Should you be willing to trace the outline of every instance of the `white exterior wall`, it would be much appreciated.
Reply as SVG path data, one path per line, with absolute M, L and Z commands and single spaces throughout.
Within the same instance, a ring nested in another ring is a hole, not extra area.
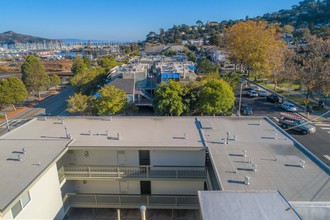
M 151 184 L 151 193 L 154 194 L 159 194 L 180 195 L 197 195 L 197 191 L 199 190 L 203 190 L 204 188 L 204 181 L 152 181 Z
M 29 191 L 31 200 L 21 211 L 15 219 L 20 219 L 25 220 L 29 219 L 33 220 L 38 219 L 62 219 L 64 214 L 62 208 L 63 205 L 60 188 L 58 177 L 57 168 L 54 164 L 37 182 Z M 2 219 L 13 219 L 12 215 L 10 210 Z
M 205 152 L 204 150 L 192 151 L 169 151 L 163 150 L 159 151 L 154 150 L 150 151 L 150 163 L 151 165 L 162 166 L 205 166 Z
M 65 192 L 73 193 L 71 192 L 77 193 L 81 193 L 102 194 L 139 194 L 140 192 L 140 185 L 139 181 L 110 181 L 92 180 L 88 180 L 84 183 L 83 181 L 68 181 L 68 186 L 65 186 L 65 189 L 62 190 L 69 190 Z
M 126 150 L 119 151 L 115 150 L 75 150 L 68 154 L 70 160 L 69 164 L 82 165 L 103 165 L 107 166 L 126 165 L 138 165 L 139 163 L 139 155 L 137 149 L 136 151 L 132 150 Z M 86 158 L 85 153 L 86 151 L 88 152 L 88 156 Z M 117 156 L 120 155 L 119 157 Z

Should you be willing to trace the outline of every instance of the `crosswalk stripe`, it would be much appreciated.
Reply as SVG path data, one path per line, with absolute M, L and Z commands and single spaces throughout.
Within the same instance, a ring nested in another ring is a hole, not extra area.
M 279 119 L 277 117 L 273 117 L 274 120 L 278 122 L 279 122 Z
M 329 126 L 330 128 L 330 124 L 323 124 L 319 123 L 314 125 L 319 126 Z
M 323 155 L 326 159 L 330 160 L 330 156 L 328 155 Z
M 330 127 L 321 127 L 321 129 L 326 130 L 330 130 Z

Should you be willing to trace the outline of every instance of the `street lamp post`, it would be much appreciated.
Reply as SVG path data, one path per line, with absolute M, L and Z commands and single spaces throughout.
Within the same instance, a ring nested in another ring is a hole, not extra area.
M 3 113 L 0 113 L 0 114 L 5 116 L 6 124 L 8 132 L 9 130 L 10 132 L 9 122 L 8 121 L 7 114 Z
M 239 103 L 237 115 L 240 117 L 241 116 L 240 112 L 241 108 L 241 104 L 242 92 L 242 87 L 244 84 L 245 86 L 247 82 L 244 82 L 240 84 L 240 90 Z

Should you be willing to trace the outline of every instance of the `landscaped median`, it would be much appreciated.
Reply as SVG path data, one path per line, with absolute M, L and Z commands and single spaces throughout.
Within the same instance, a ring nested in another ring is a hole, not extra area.
M 249 79 L 245 79 L 250 83 L 255 84 L 271 93 L 275 93 L 277 94 L 282 98 L 284 98 L 288 100 L 303 109 L 305 109 L 306 104 L 306 100 L 305 95 L 298 90 L 299 86 L 298 84 L 292 84 L 291 86 L 287 83 L 283 83 L 278 85 L 274 91 L 274 84 L 266 80 L 262 80 L 255 82 L 251 78 Z M 307 102 L 307 103 L 311 108 L 314 111 L 325 112 L 328 110 L 325 108 L 320 108 L 318 104 L 318 100 L 309 98 Z
M 310 99 L 309 99 L 307 103 L 311 107 L 312 111 L 312 116 L 310 116 L 310 112 L 305 111 L 306 105 L 305 96 L 305 95 L 297 91 L 296 92 L 293 85 L 290 91 L 288 88 L 279 87 L 279 85 L 276 90 L 275 92 L 274 89 L 274 84 L 268 82 L 264 80 L 265 81 L 261 81 L 255 82 L 251 80 L 247 79 L 246 79 L 250 84 L 254 84 L 267 91 L 270 93 L 275 93 L 280 97 L 289 101 L 293 103 L 297 106 L 304 110 L 304 111 L 296 112 L 309 120 L 316 122 L 318 121 L 322 121 L 326 120 L 323 116 L 327 115 L 328 111 L 329 111 L 327 107 L 321 109 L 318 105 L 318 100 Z

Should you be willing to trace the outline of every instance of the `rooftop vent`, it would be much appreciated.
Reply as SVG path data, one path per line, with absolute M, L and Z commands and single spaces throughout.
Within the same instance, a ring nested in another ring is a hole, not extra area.
M 243 157 L 247 157 L 247 151 L 246 150 L 242 150 L 243 154 Z
M 244 179 L 244 184 L 246 185 L 250 185 L 250 177 L 249 176 L 245 176 Z
M 252 169 L 255 173 L 257 170 L 257 164 L 252 164 Z
M 204 120 L 200 122 L 201 124 L 201 128 L 204 129 L 213 129 L 213 128 L 210 122 L 205 120 Z
M 23 159 L 21 155 L 19 153 L 17 156 L 17 160 L 19 161 L 23 161 Z
M 305 165 L 305 161 L 304 160 L 300 160 L 300 167 L 303 168 L 304 168 Z
M 25 154 L 26 153 L 26 149 L 23 147 L 22 149 L 22 153 Z

